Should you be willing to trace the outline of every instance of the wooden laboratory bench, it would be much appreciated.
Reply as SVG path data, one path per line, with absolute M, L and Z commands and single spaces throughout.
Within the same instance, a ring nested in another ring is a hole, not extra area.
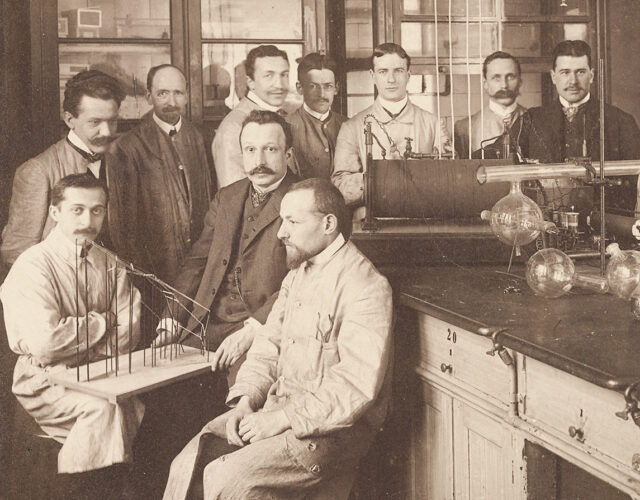
M 529 450 L 545 450 L 596 478 L 622 498 L 640 499 L 640 411 L 636 415 L 639 425 L 625 409 L 635 409 L 632 396 L 626 403 L 624 392 L 635 393 L 634 384 L 640 381 L 640 323 L 632 315 L 631 304 L 611 295 L 598 295 L 577 289 L 562 298 L 548 299 L 535 296 L 522 277 L 525 271 L 520 266 L 507 275 L 505 266 L 472 266 L 451 265 L 416 268 L 394 268 L 386 272 L 394 288 L 399 321 L 396 336 L 410 339 L 407 357 L 416 385 L 411 400 L 410 424 L 411 446 L 407 491 L 415 499 L 519 499 L 556 498 L 551 480 Z

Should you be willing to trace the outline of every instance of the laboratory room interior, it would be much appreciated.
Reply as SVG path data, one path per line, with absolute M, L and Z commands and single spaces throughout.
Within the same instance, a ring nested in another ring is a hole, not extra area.
M 181 111 L 180 125 L 198 137 L 200 180 L 192 182 L 180 163 L 175 190 L 189 193 L 175 211 L 192 210 L 207 232 L 209 202 L 224 190 L 214 139 L 225 118 L 256 96 L 260 107 L 284 114 L 295 130 L 294 114 L 312 109 L 297 69 L 305 55 L 316 52 L 333 60 L 331 85 L 315 91 L 333 93 L 325 109 L 310 116 L 343 115 L 331 139 L 324 135 L 330 179 L 346 199 L 352 226 L 348 239 L 388 281 L 392 288 L 393 316 L 389 365 L 390 399 L 385 418 L 374 431 L 371 445 L 344 482 L 311 498 L 377 499 L 594 500 L 640 499 L 640 191 L 640 35 L 636 27 L 640 12 L 638 0 L 0 0 L 0 225 L 5 249 L 18 220 L 43 200 L 43 229 L 61 213 L 51 203 L 46 165 L 32 170 L 27 191 L 18 168 L 64 139 L 75 148 L 69 131 L 84 126 L 62 105 L 71 80 L 82 72 L 98 70 L 118 83 L 118 109 L 108 121 L 109 144 L 91 161 L 110 192 L 104 215 L 106 268 L 131 280 L 127 303 L 142 302 L 141 318 L 129 311 L 108 320 L 114 329 L 137 325 L 148 370 L 136 377 L 139 388 L 96 396 L 117 407 L 140 400 L 147 406 L 144 418 L 154 422 L 156 433 L 175 425 L 171 412 L 156 411 L 171 387 L 186 387 L 212 368 L 203 334 L 198 339 L 198 369 L 156 375 L 156 358 L 181 363 L 182 347 L 154 348 L 155 327 L 169 309 L 202 307 L 193 290 L 183 296 L 170 269 L 164 274 L 134 260 L 135 252 L 113 255 L 122 235 L 112 230 L 117 206 L 132 181 L 119 169 L 109 170 L 109 157 L 124 159 L 130 135 L 142 130 L 157 103 L 147 80 L 150 68 L 172 64 L 183 89 L 168 111 Z M 16 366 L 24 357 L 9 331 L 17 320 L 4 296 L 0 314 L 0 498 L 52 498 L 69 486 L 77 497 L 109 498 L 99 487 L 65 483 L 60 445 L 16 399 Z M 274 45 L 290 64 L 276 105 L 259 98 L 259 81 L 245 65 L 248 52 L 261 45 Z M 139 473 L 140 486 L 126 498 L 162 498 L 171 462 L 179 450 L 158 445 L 154 473 Z M 48 375 L 47 384 L 82 393 L 85 359 L 71 357 L 69 382 Z M 168 180 L 152 210 L 163 215 L 174 197 Z M 127 470 L 143 469 L 149 453 L 134 446 Z M 3 251 L 1 281 L 12 271 L 17 254 Z M 223 412 L 226 394 L 216 386 L 216 411 Z M 83 288 L 77 266 L 69 297 Z M 297 176 L 308 177 L 300 161 L 287 163 Z M 226 273 L 223 286 L 238 286 L 238 273 Z M 401 69 L 383 70 L 382 60 L 399 60 Z M 193 312 L 194 325 L 206 330 L 206 320 Z M 403 52 L 373 52 L 391 43 Z M 146 173 L 135 182 L 138 190 L 151 180 Z M 106 379 L 117 356 L 107 354 Z M 140 232 L 153 217 L 139 214 Z M 338 349 L 338 360 L 354 355 Z M 124 239 L 136 240 L 136 229 Z M 222 314 L 214 304 L 210 315 Z

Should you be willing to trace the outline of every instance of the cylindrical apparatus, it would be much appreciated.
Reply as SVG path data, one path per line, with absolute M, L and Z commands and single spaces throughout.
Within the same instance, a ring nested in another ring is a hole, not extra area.
M 497 182 L 509 182 L 527 180 L 544 179 L 564 177 L 582 178 L 587 176 L 587 171 L 583 165 L 572 163 L 561 163 L 557 164 L 530 164 L 495 166 L 482 166 L 478 167 L 476 174 L 477 181 L 481 184 Z M 640 161 L 634 160 L 624 160 L 620 161 L 608 161 L 604 162 L 604 170 L 605 176 L 613 176 L 636 175 L 640 174 Z
M 635 217 L 626 216 L 608 213 L 605 213 L 605 221 L 608 235 L 613 235 L 616 239 L 626 241 L 640 241 L 640 220 Z M 599 230 L 600 226 L 601 216 L 599 212 L 593 212 L 590 216 L 590 226 L 596 230 Z

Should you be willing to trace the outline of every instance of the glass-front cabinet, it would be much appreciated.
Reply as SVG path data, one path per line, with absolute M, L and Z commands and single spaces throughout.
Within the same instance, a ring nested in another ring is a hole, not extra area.
M 30 5 L 32 28 L 32 98 L 34 123 L 40 124 L 35 133 L 41 149 L 56 141 L 66 130 L 61 120 L 62 100 L 66 82 L 78 72 L 88 69 L 102 70 L 118 79 L 127 95 L 120 108 L 120 131 L 126 130 L 137 123 L 151 108 L 146 99 L 146 75 L 152 66 L 172 62 L 186 72 L 189 95 L 189 110 L 192 120 L 201 125 L 208 141 L 218 124 L 229 110 L 238 103 L 247 89 L 243 62 L 249 50 L 260 44 L 273 44 L 287 52 L 291 66 L 291 92 L 284 107 L 293 109 L 301 105 L 301 99 L 295 90 L 297 60 L 306 53 L 326 49 L 325 0 L 32 0 Z
M 248 51 L 259 44 L 274 44 L 287 52 L 291 66 L 290 79 L 291 91 L 284 107 L 293 109 L 302 103 L 295 89 L 298 59 L 308 52 L 329 50 L 344 71 L 339 77 L 340 91 L 333 107 L 350 117 L 372 103 L 375 93 L 369 73 L 369 57 L 374 46 L 385 41 L 399 42 L 412 57 L 412 75 L 408 88 L 414 102 L 438 115 L 450 131 L 453 122 L 483 107 L 482 60 L 494 50 L 506 50 L 521 60 L 523 75 L 520 102 L 528 108 L 553 98 L 553 88 L 548 74 L 552 49 L 558 41 L 569 38 L 587 40 L 595 50 L 595 0 L 56 0 L 34 0 L 30 2 L 32 29 L 32 98 L 34 123 L 43 125 L 34 132 L 41 149 L 56 141 L 65 130 L 60 119 L 62 95 L 66 81 L 82 69 L 100 69 L 118 78 L 127 94 L 121 108 L 121 131 L 133 126 L 150 108 L 146 100 L 146 75 L 150 67 L 170 61 L 186 71 L 189 95 L 189 110 L 192 120 L 202 125 L 207 141 L 226 113 L 239 102 L 247 89 L 243 62 Z

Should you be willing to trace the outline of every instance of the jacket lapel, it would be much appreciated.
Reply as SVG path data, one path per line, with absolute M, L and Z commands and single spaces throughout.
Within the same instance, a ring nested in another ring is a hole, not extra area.
M 244 253 L 244 252 L 264 229 L 276 220 L 278 219 L 279 215 L 280 204 L 289 187 L 295 180 L 294 176 L 288 171 L 280 186 L 275 190 L 269 198 L 266 204 L 260 213 L 256 222 L 256 230 L 250 234 L 248 239 L 242 241 L 240 253 Z
M 249 195 L 250 182 L 248 179 L 244 179 L 236 191 L 232 196 L 232 202 L 221 205 L 221 209 L 224 210 L 224 217 L 222 217 L 222 221 L 224 221 L 226 233 L 231 241 L 240 234 L 242 227 L 245 201 Z
M 147 148 L 149 153 L 153 156 L 161 160 L 162 159 L 160 143 L 159 142 L 159 133 L 163 133 L 162 132 L 153 120 L 152 113 L 152 110 L 143 117 L 143 119 L 139 131 L 140 138 Z

